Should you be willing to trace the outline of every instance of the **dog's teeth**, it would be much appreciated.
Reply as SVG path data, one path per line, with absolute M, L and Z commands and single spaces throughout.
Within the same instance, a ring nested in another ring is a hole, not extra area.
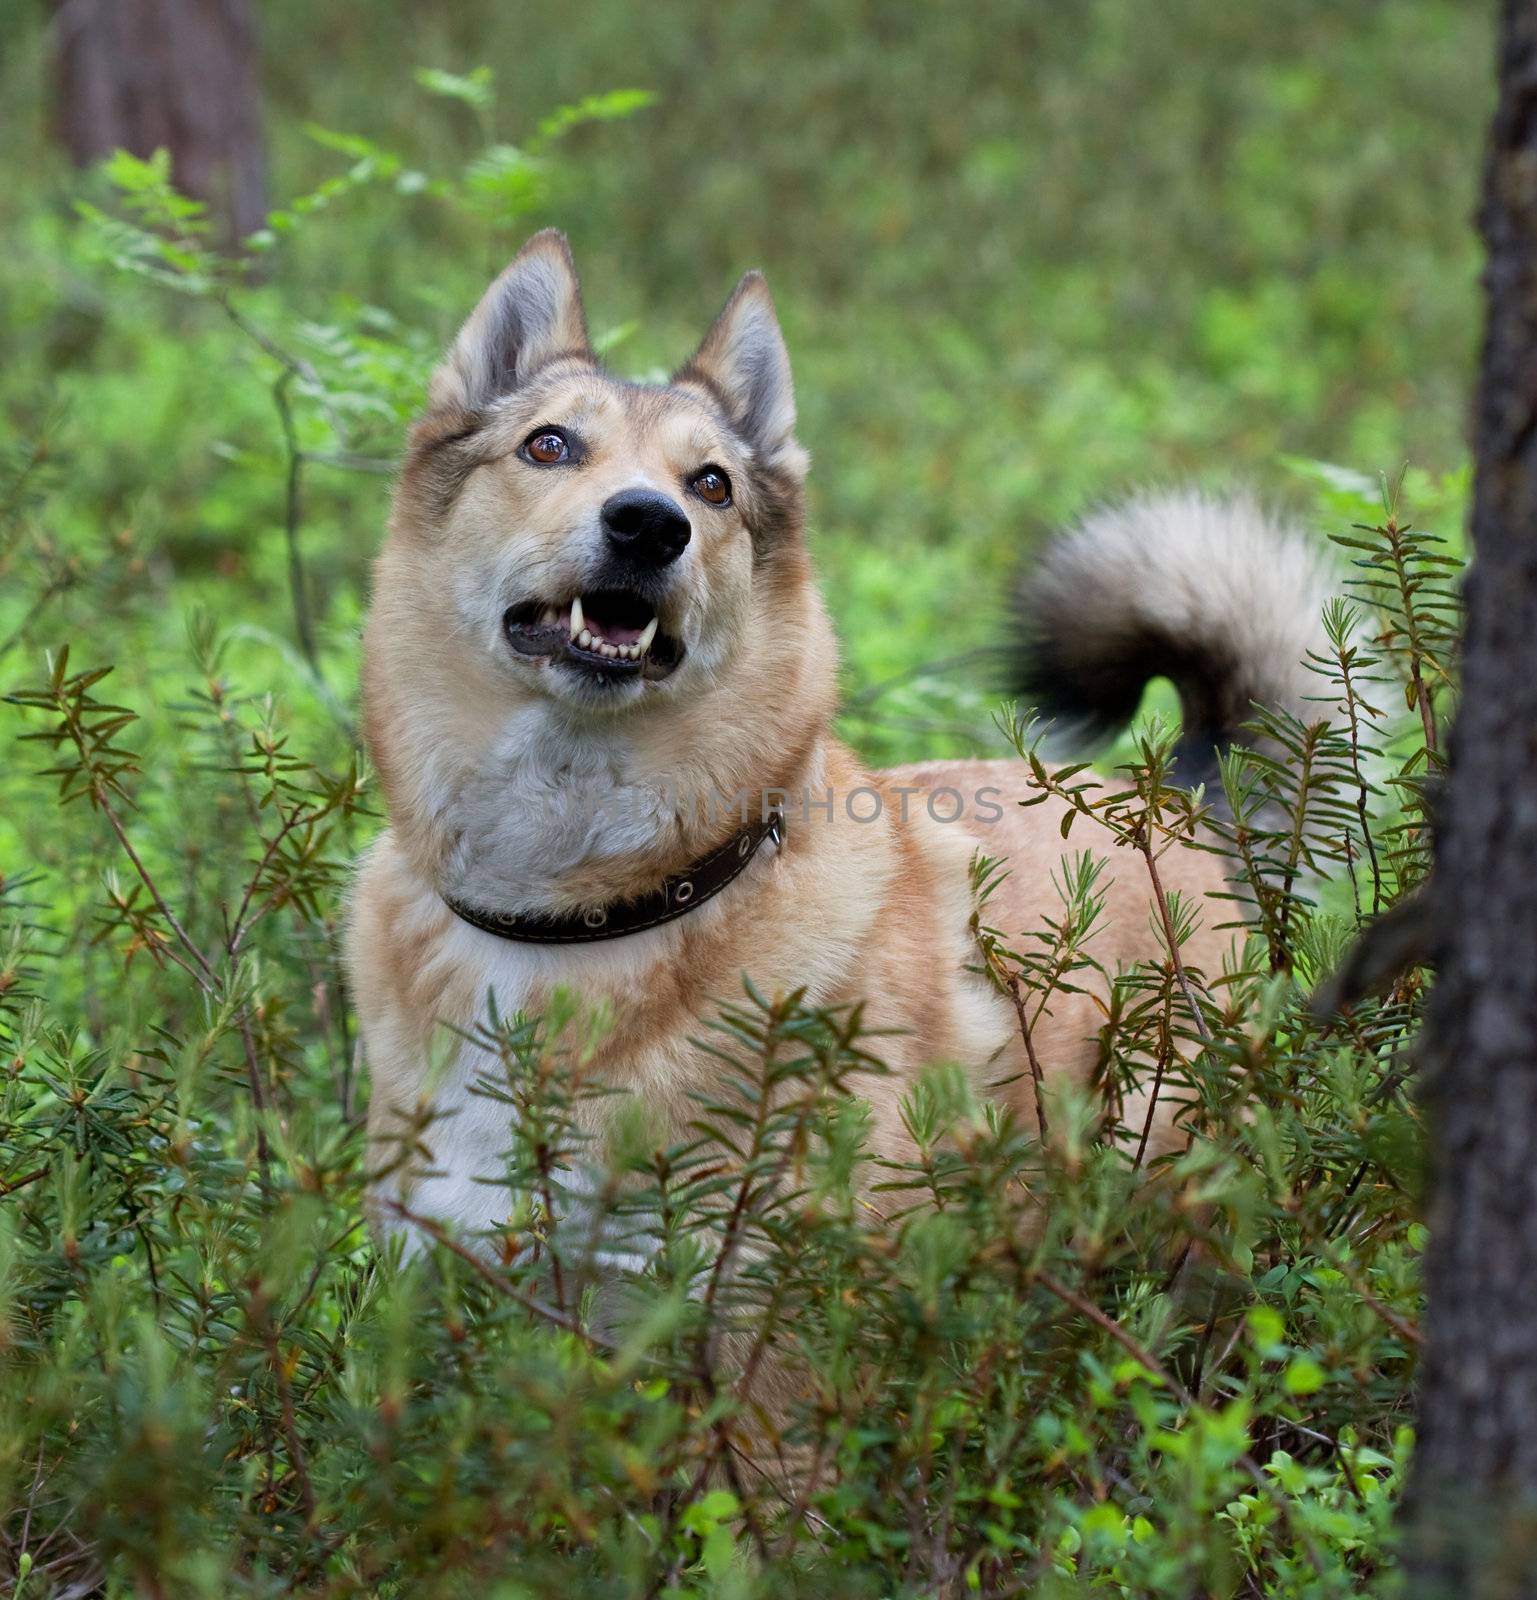
M 617 648 L 612 644 L 606 641 L 602 641 L 599 646 L 600 652 L 606 657 L 612 657 L 617 656 L 618 652 Z
M 570 624 L 570 637 L 577 640 L 584 645 L 588 642 L 583 636 L 585 629 L 585 621 L 580 597 L 576 597 L 572 602 Z
M 658 627 L 658 619 L 654 616 L 642 632 L 636 643 L 635 652 L 638 655 L 645 653 L 650 646 L 656 634 Z
M 637 646 L 633 644 L 620 646 L 620 653 L 625 656 L 632 659 L 638 657 L 639 653 Z
M 541 625 L 546 626 L 553 626 L 558 623 L 559 615 L 557 610 L 553 606 L 545 608 L 541 616 Z
M 576 637 L 576 641 L 579 647 L 584 648 L 591 648 L 594 643 L 593 635 L 584 627 Z

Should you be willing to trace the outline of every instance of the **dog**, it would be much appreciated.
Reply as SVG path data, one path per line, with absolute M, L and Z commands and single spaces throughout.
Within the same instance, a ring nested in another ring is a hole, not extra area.
M 1064 850 L 1061 805 L 1019 806 L 1026 771 L 1017 760 L 945 761 L 871 772 L 833 735 L 838 660 L 834 631 L 814 581 L 805 535 L 806 452 L 798 441 L 790 363 L 765 279 L 747 273 L 692 356 L 667 383 L 633 383 L 607 372 L 590 347 L 577 277 L 562 234 L 538 233 L 490 286 L 431 379 L 428 408 L 411 430 L 364 633 L 365 738 L 388 805 L 388 825 L 362 859 L 351 902 L 345 952 L 372 1084 L 368 1133 L 381 1156 L 372 1205 L 386 1229 L 423 1216 L 465 1240 L 492 1240 L 507 1218 L 508 1106 L 473 1089 L 493 1062 L 471 1032 L 485 1012 L 541 1014 L 559 989 L 611 1015 L 586 1069 L 681 1133 L 721 1069 L 700 1038 L 747 976 L 763 993 L 802 991 L 811 1005 L 860 1004 L 888 1072 L 862 1080 L 871 1153 L 896 1162 L 914 1155 L 900 1103 L 927 1064 L 957 1063 L 1027 1129 L 1039 1132 L 1037 1099 L 1014 1007 L 979 961 L 971 864 L 979 852 L 1008 863 L 986 919 L 1009 935 L 1036 928 L 1059 907 L 1051 879 Z M 1020 619 L 1015 689 L 1066 728 L 1101 734 L 1131 718 L 1148 678 L 1165 673 L 1180 687 L 1192 768 L 1229 739 L 1257 701 L 1306 714 L 1305 653 L 1317 643 L 1328 578 L 1303 538 L 1245 501 L 1184 493 L 1145 496 L 1092 513 L 1052 543 L 1036 566 Z M 1092 948 L 1106 971 L 1160 955 L 1146 864 L 1126 850 L 1101 880 L 1106 904 Z M 1101 1015 L 1087 992 L 1058 996 L 1033 1033 L 1047 1098 L 1093 1073 Z M 1198 906 L 1226 887 L 1216 857 L 1177 849 L 1162 858 L 1163 887 Z M 1190 968 L 1218 973 L 1229 938 L 1213 905 L 1184 950 Z M 600 1139 L 623 1094 L 583 1101 L 584 1130 Z M 1158 1108 L 1152 1154 L 1181 1140 L 1173 1109 Z M 413 1125 L 420 1133 L 408 1157 L 381 1159 Z

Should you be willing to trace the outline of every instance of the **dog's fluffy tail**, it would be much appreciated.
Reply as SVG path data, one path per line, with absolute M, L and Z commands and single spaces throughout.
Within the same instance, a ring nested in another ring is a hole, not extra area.
M 1316 545 L 1245 495 L 1215 496 L 1184 490 L 1148 493 L 1094 510 L 1053 539 L 1032 569 L 1019 599 L 1017 645 L 1010 686 L 1022 704 L 1055 721 L 1063 737 L 1084 742 L 1107 738 L 1131 720 L 1149 679 L 1166 675 L 1177 687 L 1184 716 L 1177 773 L 1182 782 L 1210 781 L 1215 775 L 1215 757 L 1260 705 L 1281 708 L 1307 722 L 1327 713 L 1308 701 L 1328 694 L 1322 679 L 1302 665 L 1308 652 L 1325 647 L 1321 612 L 1336 583 Z

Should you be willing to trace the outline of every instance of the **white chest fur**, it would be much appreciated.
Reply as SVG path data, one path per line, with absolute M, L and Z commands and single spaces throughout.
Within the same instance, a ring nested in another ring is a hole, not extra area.
M 631 743 L 616 729 L 571 728 L 556 708 L 537 706 L 522 711 L 502 725 L 492 749 L 470 766 L 432 772 L 423 788 L 433 830 L 445 843 L 439 866 L 442 890 L 488 909 L 537 910 L 552 880 L 601 861 L 645 852 L 678 837 L 681 820 L 703 808 L 674 781 L 661 783 L 637 767 Z
M 564 987 L 586 1007 L 607 1001 L 615 1031 L 624 1029 L 626 997 L 646 993 L 659 965 L 675 960 L 682 931 L 678 923 L 583 946 L 546 946 L 502 940 L 447 915 L 437 891 L 406 862 L 388 833 L 377 842 L 363 866 L 350 942 L 354 971 L 367 974 L 368 995 L 359 999 L 365 1047 L 373 1084 L 370 1123 L 376 1166 L 387 1174 L 375 1185 L 375 1209 L 382 1223 L 396 1229 L 405 1226 L 389 1202 L 396 1201 L 469 1237 L 502 1226 L 519 1201 L 507 1178 L 517 1147 L 514 1066 L 491 1038 L 490 1019 L 509 1021 Z M 411 997 L 377 981 L 378 966 L 364 968 L 375 885 L 388 880 L 389 925 L 373 934 L 419 952 L 422 989 L 449 997 L 440 1015 L 420 1016 Z M 579 1138 L 555 1178 L 560 1210 L 579 1213 L 600 1184 L 601 1150 Z M 639 1225 L 629 1221 L 594 1240 L 603 1259 L 637 1266 L 641 1259 L 633 1240 Z M 604 1099 L 580 1120 L 582 1137 L 595 1141 L 601 1123 L 618 1108 L 614 1099 Z M 712 903 L 691 914 L 697 925 L 721 917 L 725 906 Z M 773 845 L 766 845 L 750 871 L 771 869 Z M 409 1135 L 420 1151 L 407 1160 L 402 1140 Z M 579 1218 L 571 1236 L 584 1237 L 587 1230 Z

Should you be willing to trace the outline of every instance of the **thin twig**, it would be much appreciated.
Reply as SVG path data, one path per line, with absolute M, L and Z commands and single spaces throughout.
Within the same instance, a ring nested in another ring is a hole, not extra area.
M 578 1337 L 595 1349 L 612 1354 L 620 1347 L 583 1325 L 578 1319 L 538 1299 L 497 1273 L 482 1259 L 452 1236 L 437 1222 L 412 1210 L 399 1200 L 391 1199 L 385 1202 L 394 1214 L 420 1229 L 466 1264 L 488 1285 L 542 1320 Z
M 291 1384 L 263 1291 L 259 1287 L 254 1297 L 254 1313 L 259 1319 L 262 1341 L 268 1355 L 278 1389 L 283 1428 L 288 1449 L 290 1466 L 299 1489 L 307 1526 L 314 1528 L 318 1514 L 317 1501 L 309 1473 L 306 1454 L 298 1430 Z
M 1369 790 L 1361 759 L 1359 706 L 1363 705 L 1350 675 L 1349 652 L 1342 647 L 1339 659 L 1342 686 L 1344 690 L 1349 727 L 1349 743 L 1352 773 L 1355 780 L 1355 804 L 1363 841 L 1371 867 L 1373 887 L 1372 896 L 1372 915 L 1378 915 L 1382 907 L 1383 886 L 1381 866 L 1371 828 L 1368 801 Z
M 1163 1003 L 1159 1008 L 1159 1051 L 1151 1093 L 1133 1164 L 1133 1171 L 1140 1171 L 1148 1148 L 1167 1068 L 1174 1053 L 1173 1030 L 1169 1020 L 1172 1007 L 1172 998 L 1165 982 L 1163 986 Z
M 1044 1074 L 1034 1046 L 1032 1030 L 1018 974 L 1010 969 L 1000 960 L 997 965 L 1014 1006 L 1032 1077 L 1035 1105 L 1037 1113 L 1039 1138 L 1044 1145 L 1048 1140 L 1048 1126 L 1044 1103 Z
M 266 1098 L 261 1076 L 260 1064 L 250 1023 L 249 1008 L 242 1005 L 238 1014 L 237 1022 L 256 1118 L 257 1154 L 263 1187 L 269 1181 L 270 1155 L 265 1128 Z
M 311 619 L 300 539 L 302 475 L 304 456 L 299 446 L 288 391 L 295 376 L 294 368 L 286 368 L 273 383 L 272 394 L 282 433 L 286 458 L 284 525 L 290 593 L 298 644 L 311 669 L 317 677 L 321 676 Z
M 219 987 L 212 967 L 161 894 L 155 881 L 135 849 L 123 825 L 101 787 L 98 783 L 95 787 L 94 797 L 159 912 L 175 933 L 179 941 L 195 962 L 202 976 L 194 975 L 206 993 L 215 994 Z
M 247 921 L 247 913 L 263 874 L 286 839 L 305 819 L 303 806 L 295 806 L 265 850 L 248 882 L 226 941 L 226 947 L 231 958 L 236 956 L 252 925 L 277 903 L 271 900 Z
M 1157 867 L 1148 826 L 1144 825 L 1138 832 L 1135 842 L 1147 865 L 1161 922 L 1175 975 L 1190 1011 L 1195 1026 L 1205 1044 L 1211 1044 L 1211 1034 L 1197 1000 L 1182 959 L 1180 948 Z
M 53 600 L 74 586 L 78 581 L 76 574 L 68 570 L 54 576 L 39 593 L 10 635 L 0 645 L 0 659 L 20 643 L 33 623 Z
M 1418 1348 L 1423 1346 L 1423 1336 L 1420 1329 L 1387 1306 L 1368 1289 L 1348 1264 L 1336 1260 L 1334 1264 L 1342 1269 L 1353 1290 L 1372 1311 L 1406 1342 Z
M 1422 638 L 1413 601 L 1415 586 L 1407 568 L 1402 539 L 1409 530 L 1407 525 L 1400 525 L 1395 515 L 1390 515 L 1383 530 L 1388 535 L 1390 552 L 1398 588 L 1404 604 L 1404 625 L 1409 643 L 1409 672 L 1415 706 L 1421 718 L 1425 749 L 1432 758 L 1439 754 L 1437 732 L 1431 695 L 1424 678 L 1423 663 L 1434 658 Z

